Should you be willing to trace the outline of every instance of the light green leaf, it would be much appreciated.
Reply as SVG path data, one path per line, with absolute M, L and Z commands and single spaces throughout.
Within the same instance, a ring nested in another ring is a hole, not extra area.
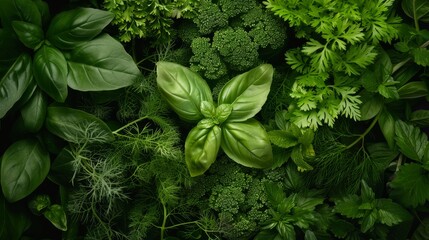
M 303 239 L 308 240 L 317 240 L 317 238 L 314 232 L 310 230 L 306 230 L 305 233 L 305 238 Z
M 213 102 L 206 101 L 202 101 L 200 105 L 200 110 L 204 117 L 209 118 L 213 118 L 216 114 L 216 109 L 213 103 Z
M 299 171 L 306 171 L 313 170 L 313 167 L 305 161 L 304 156 L 303 149 L 302 145 L 298 145 L 300 146 L 297 146 L 292 149 L 291 158 L 297 166 Z
M 393 86 L 386 86 L 386 84 L 382 84 L 378 86 L 378 91 L 384 98 L 391 99 L 399 99 L 399 96 L 397 88 Z
M 45 123 L 46 128 L 52 133 L 69 142 L 77 143 L 98 142 L 109 142 L 114 140 L 113 134 L 107 124 L 93 115 L 80 110 L 64 107 L 48 107 Z
M 226 83 L 219 94 L 218 101 L 219 104 L 231 104 L 233 109 L 228 119 L 230 121 L 244 121 L 256 115 L 260 111 L 266 100 L 269 93 L 273 75 L 273 67 L 268 64 L 263 64 L 235 77 Z
M 427 135 L 418 128 L 404 122 L 398 119 L 395 124 L 395 133 L 396 137 L 395 139 L 398 146 L 401 152 L 407 157 L 413 160 L 417 161 L 421 161 L 423 158 L 425 149 L 428 144 L 428 139 Z
M 396 122 L 393 116 L 385 109 L 384 108 L 380 114 L 378 122 L 380 128 L 383 134 L 386 141 L 392 150 L 395 146 L 395 122 Z
M 298 145 L 299 143 L 297 138 L 289 133 L 283 130 L 274 130 L 269 132 L 268 131 L 269 138 L 272 143 L 282 148 L 289 148 Z
M 32 49 L 36 49 L 37 47 L 41 45 L 41 44 L 44 39 L 44 35 L 43 30 L 40 26 L 30 23 L 22 21 L 13 21 L 12 24 L 13 28 L 19 39 L 25 46 Z
M 73 49 L 80 44 L 91 40 L 101 32 L 114 18 L 114 14 L 110 12 L 97 9 L 87 8 L 77 8 L 69 11 L 62 12 L 54 17 L 51 22 L 47 31 L 47 39 L 56 47 L 69 50 Z
M 67 231 L 67 219 L 66 214 L 64 210 L 61 205 L 55 204 L 53 205 L 51 205 L 43 214 L 56 228 L 62 231 Z
M 221 130 L 218 126 L 214 126 L 211 128 L 203 128 L 198 125 L 192 129 L 188 135 L 185 142 L 185 159 L 189 172 L 192 177 L 196 176 L 201 175 L 207 170 L 216 159 L 221 143 Z
M 157 62 L 157 84 L 162 96 L 179 116 L 181 118 L 186 121 L 195 122 L 200 120 L 204 117 L 200 111 L 200 106 L 203 101 L 213 102 L 210 89 L 206 82 L 196 73 L 193 72 L 187 68 L 175 63 L 167 62 Z
M 361 218 L 365 215 L 364 214 L 365 211 L 360 210 L 359 207 L 362 203 L 360 198 L 356 195 L 349 195 L 345 196 L 341 199 L 335 201 L 335 206 L 334 210 L 342 215 L 347 217 L 350 218 Z
M 216 109 L 216 118 L 220 124 L 227 120 L 231 113 L 233 109 L 231 105 L 229 104 L 220 104 Z
M 293 225 L 281 222 L 280 221 L 277 225 L 277 230 L 282 238 L 281 239 L 295 240 L 296 239 L 296 235 L 295 230 Z
M 419 20 L 423 22 L 429 22 L 429 2 L 425 0 L 403 0 L 402 3 L 402 8 L 407 15 L 412 18 L 415 19 Z
M 40 89 L 36 89 L 29 101 L 21 108 L 21 115 L 23 119 L 25 128 L 31 132 L 35 133 L 40 130 L 43 125 L 45 119 L 47 107 L 47 100 L 46 98 Z
M 66 57 L 69 69 L 67 78 L 69 87 L 76 90 L 83 91 L 102 91 L 113 90 L 129 86 L 136 82 L 137 78 L 141 77 L 141 73 L 131 56 L 125 50 L 123 45 L 108 35 L 102 35 L 91 41 L 86 42 L 74 48 Z
M 425 203 L 429 198 L 429 191 L 427 190 L 429 185 L 429 175 L 427 170 L 426 170 L 419 164 L 411 163 L 413 164 L 406 164 L 400 167 L 400 168 L 390 185 L 392 189 L 390 196 L 394 199 L 400 202 L 403 206 L 410 207 L 414 208 Z
M 272 150 L 268 135 L 265 130 L 259 122 L 253 119 L 249 119 L 244 122 L 225 122 L 222 128 L 222 139 L 221 146 L 224 151 L 231 159 L 240 164 L 248 167 L 261 168 L 266 168 L 272 166 L 273 160 Z
M 6 114 L 21 97 L 24 93 L 29 85 L 32 79 L 31 62 L 30 55 L 24 54 L 19 57 L 0 80 L 0 119 L 4 117 Z
M 64 102 L 66 99 L 68 94 L 67 81 L 67 75 L 68 71 L 66 59 L 65 59 L 63 54 L 57 49 L 46 45 L 44 45 L 36 52 L 34 57 L 33 64 L 33 71 L 35 79 L 39 87 L 51 97 L 58 102 Z
M 400 205 L 396 203 L 395 203 L 390 199 L 377 199 L 376 202 L 376 208 L 378 209 L 379 221 L 384 224 L 388 226 L 392 226 L 404 221 L 406 221 L 412 219 L 412 215 L 405 209 Z
M 35 139 L 27 139 L 16 142 L 7 148 L 3 155 L 1 165 L 1 185 L 5 198 L 10 202 L 15 202 L 24 198 L 30 194 L 43 182 L 49 171 L 50 165 L 50 160 L 48 152 L 43 147 L 39 141 Z

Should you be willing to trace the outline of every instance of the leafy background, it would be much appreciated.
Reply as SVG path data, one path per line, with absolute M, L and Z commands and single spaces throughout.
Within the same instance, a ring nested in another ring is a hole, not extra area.
M 0 239 L 333 239 L 429 239 L 429 153 L 428 130 L 429 3 L 424 0 L 302 0 L 242 0 L 71 0 L 53 1 L 31 0 L 3 0 L 0 4 L 0 155 Z M 222 94 L 222 88 L 229 80 L 262 64 L 271 64 L 274 69 L 270 92 L 261 110 L 255 117 L 267 132 L 272 147 L 273 165 L 263 170 L 238 165 L 220 150 L 214 162 L 203 175 L 191 178 L 185 160 L 185 138 L 194 126 L 180 118 L 167 103 L 158 89 L 156 63 L 161 61 L 177 63 L 200 75 L 206 82 L 215 100 Z

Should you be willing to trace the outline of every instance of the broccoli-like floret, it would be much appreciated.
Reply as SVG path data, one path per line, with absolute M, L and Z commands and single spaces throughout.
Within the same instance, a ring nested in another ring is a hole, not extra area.
M 215 32 L 212 43 L 213 47 L 217 49 L 225 62 L 228 63 L 232 70 L 239 71 L 244 71 L 249 69 L 257 64 L 259 55 L 257 46 L 252 40 L 246 31 L 241 28 L 234 29 L 228 28 Z
M 205 35 L 211 33 L 217 29 L 224 27 L 228 25 L 228 15 L 221 11 L 217 5 L 213 3 L 209 0 L 202 0 L 199 5 L 196 16 L 193 20 L 198 27 L 201 34 Z
M 191 67 L 190 65 L 191 70 L 195 71 L 199 73 L 208 79 L 218 79 L 227 74 L 227 69 L 225 63 L 221 59 L 218 52 L 213 48 L 209 38 L 200 37 L 193 40 L 191 46 L 192 51 L 193 55 L 190 60 Z
M 243 13 L 244 13 L 257 6 L 255 0 L 239 0 L 241 1 L 233 0 L 219 0 L 218 4 L 220 5 L 222 11 L 226 14 L 227 14 L 228 18 L 231 18 Z
M 243 22 L 243 26 L 248 30 L 249 35 L 253 40 L 253 42 L 263 49 L 269 46 L 273 49 L 278 49 L 283 47 L 286 37 L 286 28 L 284 22 L 276 18 L 270 11 L 264 10 L 260 7 L 256 7 L 241 16 Z
M 180 40 L 187 45 L 190 46 L 192 42 L 195 38 L 201 37 L 201 34 L 198 27 L 193 21 L 189 20 L 185 20 L 181 21 L 177 28 L 177 35 Z

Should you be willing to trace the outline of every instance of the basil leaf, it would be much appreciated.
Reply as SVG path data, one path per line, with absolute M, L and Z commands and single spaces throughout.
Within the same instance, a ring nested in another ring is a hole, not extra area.
M 114 14 L 107 11 L 89 8 L 78 8 L 63 12 L 57 15 L 52 19 L 47 31 L 47 39 L 55 46 L 61 49 L 66 49 L 66 50 L 75 48 L 78 44 L 92 40 L 95 37 L 113 20 Z
M 106 34 L 91 41 L 82 44 L 72 50 L 66 57 L 69 69 L 67 78 L 69 86 L 73 89 L 81 91 L 99 91 L 114 90 L 132 85 L 141 74 L 137 66 L 130 55 L 126 52 L 122 44 Z
M 14 143 L 6 150 L 2 158 L 1 167 L 1 186 L 6 199 L 10 202 L 15 202 L 24 198 L 30 194 L 43 182 L 49 171 L 50 165 L 50 160 L 48 152 L 43 148 L 40 142 L 36 139 L 25 139 Z
M 39 26 L 34 24 L 21 21 L 13 21 L 12 24 L 13 28 L 19 39 L 25 46 L 32 49 L 36 49 L 41 44 L 44 39 L 44 34 L 42 28 Z
M 224 104 L 231 104 L 233 109 L 228 119 L 230 121 L 244 121 L 252 117 L 260 111 L 266 100 L 269 93 L 273 75 L 273 67 L 268 64 L 263 64 L 249 71 L 235 77 L 226 83 L 219 94 L 218 101 L 219 105 Z
M 218 123 L 222 123 L 227 120 L 230 115 L 232 111 L 232 106 L 228 104 L 220 104 L 216 109 L 216 119 L 220 122 Z
M 93 115 L 80 110 L 64 107 L 48 107 L 45 123 L 47 129 L 52 133 L 69 142 L 80 143 L 108 142 L 114 140 L 113 134 L 107 124 Z
M 191 130 L 186 139 L 185 146 L 185 159 L 189 172 L 192 177 L 196 176 L 201 175 L 207 170 L 216 159 L 221 143 L 221 130 L 218 126 L 214 126 L 211 128 L 204 128 L 200 125 L 198 125 Z
M 26 54 L 22 54 L 14 63 L 9 69 L 7 73 L 4 75 L 0 81 L 0 119 L 4 117 L 6 114 L 12 107 L 21 97 L 24 93 L 31 82 L 32 79 L 31 62 L 30 56 Z
M 421 161 L 423 158 L 425 153 L 425 149 L 428 144 L 428 139 L 427 135 L 418 128 L 399 120 L 395 124 L 395 132 L 396 136 L 395 140 L 401 152 L 407 157 L 413 160 L 417 161 Z
M 25 104 L 21 110 L 21 115 L 23 119 L 25 128 L 29 131 L 34 133 L 40 130 L 42 126 L 45 119 L 47 106 L 47 99 L 39 89 L 37 89 L 29 101 Z
M 49 6 L 48 3 L 42 0 L 33 0 L 33 1 L 36 5 L 41 15 L 42 22 L 42 26 L 45 27 L 47 27 L 47 25 L 49 22 L 51 18 L 49 10 Z
M 189 69 L 178 64 L 169 62 L 157 62 L 157 83 L 160 93 L 167 102 L 179 116 L 181 118 L 186 121 L 193 122 L 199 121 L 204 117 L 200 110 L 200 107 L 203 101 L 212 102 L 212 98 L 210 89 L 206 82 L 196 73 L 193 72 Z
M 200 105 L 200 110 L 204 117 L 209 118 L 213 118 L 216 114 L 216 109 L 213 103 L 214 102 L 202 101 Z
M 426 0 L 403 0 L 402 3 L 402 7 L 405 13 L 411 18 L 419 20 L 423 22 L 429 22 L 429 2 Z
M 67 218 L 64 210 L 61 205 L 56 204 L 49 206 L 48 210 L 43 213 L 44 216 L 58 229 L 62 231 L 67 231 Z
M 65 59 L 63 54 L 57 49 L 46 45 L 43 45 L 35 54 L 33 62 L 33 71 L 35 79 L 37 82 L 39 87 L 44 91 L 51 97 L 58 102 L 64 102 L 67 97 L 68 93 L 67 82 L 67 63 Z
M 12 21 L 22 21 L 34 24 L 39 26 L 43 26 L 42 25 L 41 15 L 36 4 L 31 0 L 2 0 L 1 4 L 0 13 L 1 22 L 3 27 L 7 29 L 12 29 Z
M 231 159 L 240 164 L 248 167 L 261 168 L 265 168 L 270 167 L 273 163 L 273 156 L 270 141 L 267 133 L 260 123 L 254 119 L 249 119 L 244 122 L 225 122 L 222 129 L 222 139 L 221 146 L 224 151 Z
M 410 116 L 410 121 L 418 125 L 418 126 L 425 127 L 429 127 L 429 110 L 417 110 L 413 112 L 412 112 Z

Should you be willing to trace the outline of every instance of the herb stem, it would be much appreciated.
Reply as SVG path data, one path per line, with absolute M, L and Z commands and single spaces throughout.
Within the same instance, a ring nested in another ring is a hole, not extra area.
M 360 135 L 356 140 L 349 145 L 345 147 L 345 149 L 349 149 L 361 141 L 372 129 L 376 124 L 377 123 L 380 116 L 380 114 L 378 114 L 373 120 L 370 125 L 365 131 L 365 132 Z
M 134 124 L 148 118 L 147 116 L 142 116 L 144 117 L 141 117 L 119 128 L 112 132 L 112 133 L 116 135 L 121 131 Z
M 167 210 L 167 209 L 164 203 L 162 203 L 163 209 L 163 220 L 161 228 L 161 238 L 159 239 L 163 240 L 164 239 L 164 235 L 165 231 L 167 228 L 165 227 L 167 218 L 168 217 Z
M 394 73 L 402 67 L 411 60 L 413 59 L 410 57 L 408 58 L 403 61 L 398 63 L 393 67 L 392 74 Z M 427 41 L 420 46 L 420 48 L 427 48 L 425 47 L 429 46 L 429 40 Z

